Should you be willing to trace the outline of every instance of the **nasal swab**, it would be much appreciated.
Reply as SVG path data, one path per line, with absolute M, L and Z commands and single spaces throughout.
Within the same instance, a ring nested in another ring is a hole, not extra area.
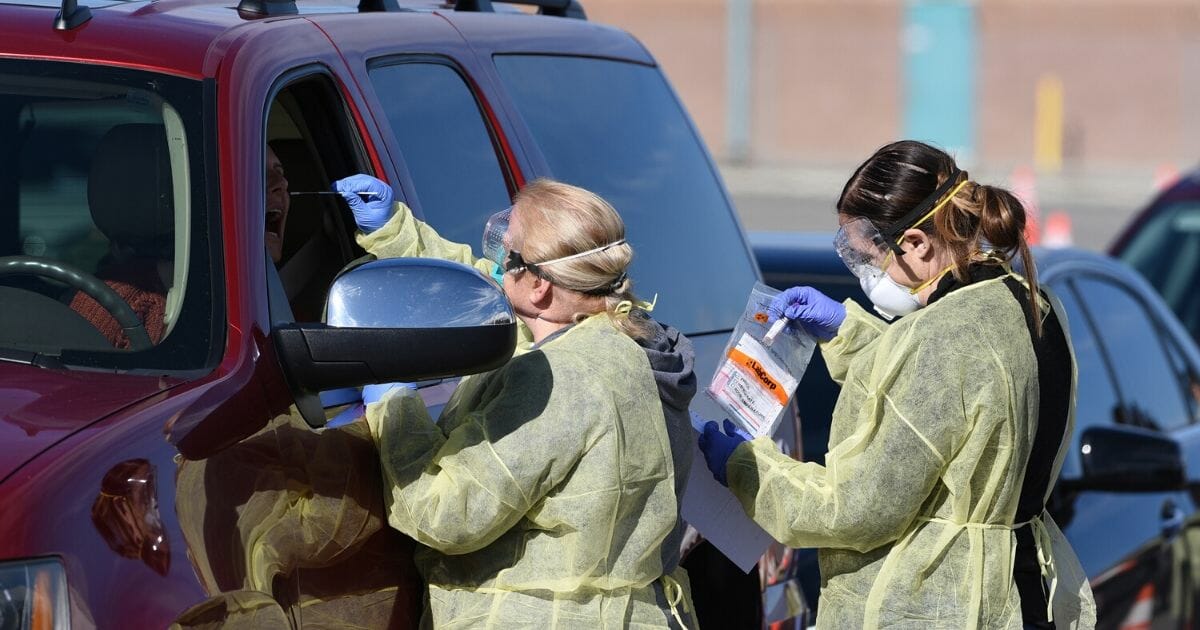
M 343 193 L 332 191 L 292 191 L 288 194 L 292 196 L 311 195 L 340 195 Z M 382 196 L 382 193 L 369 191 L 367 192 L 357 192 L 358 196 L 371 197 L 377 197 Z

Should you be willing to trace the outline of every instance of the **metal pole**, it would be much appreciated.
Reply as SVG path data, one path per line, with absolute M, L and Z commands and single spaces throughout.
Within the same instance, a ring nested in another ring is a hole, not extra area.
M 747 161 L 750 156 L 750 130 L 753 48 L 753 0 L 727 0 L 726 98 L 726 156 L 733 161 Z

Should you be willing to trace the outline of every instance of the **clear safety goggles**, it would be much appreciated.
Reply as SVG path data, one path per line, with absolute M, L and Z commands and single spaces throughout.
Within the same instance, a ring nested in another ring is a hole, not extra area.
M 839 256 L 854 275 L 863 278 L 882 273 L 893 257 L 905 254 L 900 244 L 904 230 L 920 225 L 941 210 L 969 181 L 968 172 L 956 169 L 950 175 L 945 182 L 908 213 L 886 229 L 881 230 L 865 217 L 855 217 L 841 226 L 835 236 L 834 245 Z
M 506 261 L 508 245 L 507 238 L 511 217 L 512 205 L 505 209 L 491 215 L 485 225 L 482 240 L 482 249 L 483 257 L 504 269 Z
M 877 227 L 866 218 L 856 217 L 843 224 L 836 233 L 834 240 L 834 246 L 838 255 L 850 271 L 857 277 L 862 278 L 877 275 L 884 270 L 889 263 L 893 254 L 888 242 Z
M 523 270 L 528 270 L 540 277 L 547 277 L 540 268 L 546 266 L 602 252 L 625 243 L 625 238 L 599 247 L 551 260 L 534 263 L 525 260 L 520 251 L 511 248 L 512 244 L 508 234 L 511 218 L 512 206 L 495 213 L 488 219 L 484 229 L 482 247 L 484 257 L 498 265 L 504 273 L 513 273 Z

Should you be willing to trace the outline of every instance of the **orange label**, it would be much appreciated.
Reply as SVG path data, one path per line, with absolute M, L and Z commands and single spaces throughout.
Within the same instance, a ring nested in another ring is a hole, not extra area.
M 728 356 L 736 365 L 758 381 L 781 405 L 787 405 L 789 395 L 782 386 L 763 368 L 759 362 L 733 347 L 729 352 Z

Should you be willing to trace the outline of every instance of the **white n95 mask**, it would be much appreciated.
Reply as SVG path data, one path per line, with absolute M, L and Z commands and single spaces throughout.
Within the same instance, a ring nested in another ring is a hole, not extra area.
M 860 278 L 860 285 L 873 304 L 876 311 L 889 321 L 920 309 L 922 305 L 917 297 L 907 288 L 898 283 L 882 270 L 878 270 L 877 273 L 865 274 Z

